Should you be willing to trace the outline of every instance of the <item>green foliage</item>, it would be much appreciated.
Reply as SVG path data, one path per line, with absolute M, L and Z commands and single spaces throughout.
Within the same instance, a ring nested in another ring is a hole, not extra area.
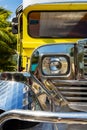
M 12 34 L 12 29 L 10 20 L 9 22 L 8 19 L 11 15 L 11 12 L 1 7 L 0 8 L 0 70 L 3 71 L 11 71 L 15 69 L 15 61 L 12 61 L 12 57 L 15 53 L 17 40 L 16 41 L 16 36 Z

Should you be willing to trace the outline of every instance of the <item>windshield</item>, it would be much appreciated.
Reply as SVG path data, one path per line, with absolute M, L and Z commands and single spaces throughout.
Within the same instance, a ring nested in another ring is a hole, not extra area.
M 35 12 L 30 12 L 28 16 L 28 31 L 30 36 L 33 37 L 46 37 L 50 38 L 48 37 L 64 38 L 86 38 L 87 36 L 87 11 L 58 11 L 54 12 L 50 11 L 52 12 L 46 11 L 45 12 L 39 11 L 37 12 L 33 11 Z

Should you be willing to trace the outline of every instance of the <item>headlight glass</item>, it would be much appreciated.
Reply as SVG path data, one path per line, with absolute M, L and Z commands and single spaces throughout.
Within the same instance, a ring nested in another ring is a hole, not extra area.
M 43 56 L 42 59 L 42 71 L 43 75 L 49 75 L 47 76 L 54 75 L 60 75 L 60 76 L 68 74 L 70 70 L 70 60 L 69 56 L 65 55 L 54 55 L 56 56 L 50 55 L 45 55 L 47 56 Z

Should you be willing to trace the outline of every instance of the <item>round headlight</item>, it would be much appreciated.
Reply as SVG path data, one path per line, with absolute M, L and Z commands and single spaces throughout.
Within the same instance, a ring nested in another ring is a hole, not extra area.
M 51 58 L 49 66 L 50 66 L 51 73 L 54 73 L 55 74 L 60 72 L 62 65 L 62 64 L 59 58 Z

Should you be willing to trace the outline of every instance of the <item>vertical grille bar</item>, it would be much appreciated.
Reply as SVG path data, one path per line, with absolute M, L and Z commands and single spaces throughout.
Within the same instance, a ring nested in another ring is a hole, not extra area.
M 83 55 L 84 61 L 84 77 L 87 78 L 87 41 L 84 45 L 84 57 Z
M 79 67 L 78 65 L 79 69 L 78 67 L 79 71 L 78 78 L 81 79 L 87 80 L 87 39 L 82 39 L 84 40 L 79 40 L 78 43 L 78 63 Z

